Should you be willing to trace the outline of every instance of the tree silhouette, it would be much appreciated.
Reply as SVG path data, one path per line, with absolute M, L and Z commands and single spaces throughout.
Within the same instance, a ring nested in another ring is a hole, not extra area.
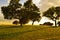
M 29 22 L 29 20 L 25 18 L 21 18 L 19 22 L 21 25 L 21 27 L 24 23 L 25 24 Z
M 20 19 L 20 15 L 21 13 L 18 14 L 17 11 L 20 10 L 22 5 L 19 3 L 19 0 L 11 0 L 8 6 L 2 6 L 1 9 L 3 10 L 1 10 L 3 14 L 5 19 Z
M 40 13 L 37 12 L 40 12 L 39 8 L 31 1 L 33 0 L 27 0 L 24 4 L 25 9 L 29 12 L 25 12 L 29 14 L 28 15 L 29 19 L 33 21 L 32 25 L 33 25 L 35 21 L 39 21 L 41 17 L 40 18 Z
M 16 12 L 19 7 L 20 9 L 22 5 L 18 2 L 19 3 L 13 2 L 18 0 L 11 0 L 9 5 L 7 6 L 5 6 L 1 7 L 2 11 L 3 14 L 5 19 L 9 19 L 16 18 L 17 17 L 17 13 Z M 12 2 L 11 3 L 11 1 L 12 1 Z
M 58 18 L 59 20 L 60 13 L 59 15 L 60 11 L 60 7 L 52 7 L 50 8 L 42 14 L 44 15 L 42 16 L 45 16 L 49 18 L 54 21 L 55 21 L 55 28 L 57 24 L 56 21 Z
M 24 8 L 20 8 L 22 9 L 17 11 L 19 18 L 18 17 L 19 21 L 19 22 L 21 25 L 21 27 L 23 23 L 24 24 L 28 23 L 29 19 L 29 14 L 25 12 L 29 12 Z
M 29 18 L 29 19 L 33 21 L 32 24 L 33 25 L 35 21 L 38 21 L 39 22 L 41 18 L 39 13 L 35 12 L 31 12 Z
M 20 23 L 22 27 L 22 24 L 24 24 L 28 22 L 29 21 L 25 21 L 28 20 L 28 15 L 27 17 L 28 13 L 26 13 L 27 10 L 23 7 L 21 8 L 22 5 L 19 3 L 19 0 L 11 0 L 9 5 L 7 7 L 5 6 L 1 7 L 2 11 L 3 14 L 5 19 L 19 19 L 19 23 Z
M 40 20 L 40 13 L 38 12 L 40 12 L 38 7 L 34 4 L 33 5 L 32 0 L 25 1 L 27 2 L 23 4 L 25 5 L 21 5 L 19 2 L 19 0 L 11 0 L 8 6 L 5 6 L 1 7 L 2 11 L 3 14 L 5 19 L 18 19 L 20 24 L 21 24 L 21 27 L 23 23 L 24 24 L 28 22 L 30 20 L 34 21 L 33 22 L 32 24 L 36 21 Z M 27 21 L 26 22 L 26 20 L 27 20 Z

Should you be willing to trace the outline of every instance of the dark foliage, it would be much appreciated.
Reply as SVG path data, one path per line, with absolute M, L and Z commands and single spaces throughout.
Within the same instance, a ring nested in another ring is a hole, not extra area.
M 54 23 L 46 22 L 42 25 L 45 25 L 52 26 L 53 24 Z
M 48 9 L 48 10 L 43 13 L 43 16 L 47 17 L 54 21 L 55 21 L 55 28 L 57 24 L 56 25 L 56 20 L 58 20 L 60 16 L 60 7 L 59 6 L 57 7 L 52 7 Z
M 8 6 L 4 6 L 0 8 L 3 10 L 1 10 L 3 14 L 5 19 L 18 19 L 20 24 L 23 24 L 28 23 L 29 20 L 32 20 L 33 22 L 41 20 L 40 19 L 40 13 L 37 12 L 40 12 L 39 8 L 31 1 L 33 0 L 28 0 L 23 4 L 25 5 L 22 5 L 18 2 L 21 0 L 11 0 Z
M 16 24 L 16 25 L 20 23 L 16 20 L 12 23 L 15 24 Z
M 35 21 L 40 21 L 41 17 L 40 18 L 40 13 L 37 12 L 40 12 L 39 8 L 31 1 L 33 0 L 27 0 L 24 4 L 24 6 L 28 12 L 25 12 L 29 14 L 28 15 L 29 20 L 33 21 L 32 25 L 33 25 Z

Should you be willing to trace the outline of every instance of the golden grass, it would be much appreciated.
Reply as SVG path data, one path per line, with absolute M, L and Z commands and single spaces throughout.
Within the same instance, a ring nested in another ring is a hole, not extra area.
M 37 25 L 31 26 L 33 25 L 23 25 L 23 27 L 20 27 L 18 24 L 17 26 L 13 25 L 1 25 L 0 28 L 0 40 L 60 40 L 60 27 L 57 27 L 53 28 L 52 26 L 40 25 L 39 26 Z

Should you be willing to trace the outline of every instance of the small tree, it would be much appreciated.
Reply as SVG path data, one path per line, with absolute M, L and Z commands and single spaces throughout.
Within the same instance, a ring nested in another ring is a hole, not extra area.
M 59 12 L 60 14 L 60 7 L 52 7 L 50 8 L 46 11 L 43 13 L 43 16 L 47 17 L 54 21 L 55 21 L 55 28 L 57 24 L 56 25 L 56 20 L 59 19 L 60 16 Z
M 27 12 L 29 20 L 33 21 L 32 24 L 33 25 L 35 21 L 40 21 L 41 17 L 40 18 L 40 13 L 37 12 L 40 12 L 39 8 L 31 1 L 33 0 L 27 0 L 24 4 L 24 6 L 27 11 L 26 14 Z

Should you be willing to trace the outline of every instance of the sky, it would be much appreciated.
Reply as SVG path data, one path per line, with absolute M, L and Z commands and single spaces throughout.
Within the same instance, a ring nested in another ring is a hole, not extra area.
M 60 6 L 60 0 L 41 0 L 40 5 L 41 3 L 40 8 L 42 12 L 47 10 L 49 8 L 53 6 Z
M 40 11 L 41 13 L 45 11 L 49 8 L 53 6 L 60 6 L 60 0 L 33 0 L 33 4 L 34 2 L 36 4 L 39 9 L 40 7 Z M 7 6 L 8 5 L 10 0 L 0 0 L 0 21 L 5 20 L 3 15 L 1 11 L 1 6 Z M 27 1 L 25 0 L 20 0 L 20 3 L 22 4 Z M 45 19 L 46 19 L 46 18 L 45 17 Z M 43 21 L 44 21 L 44 20 L 43 19 Z

